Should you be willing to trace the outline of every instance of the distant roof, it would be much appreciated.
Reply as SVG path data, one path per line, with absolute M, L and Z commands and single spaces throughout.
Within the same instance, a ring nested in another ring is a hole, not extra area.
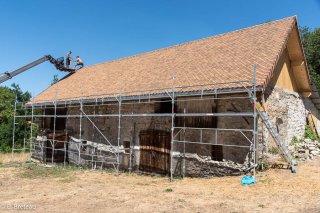
M 139 91 L 149 90 L 161 88 L 171 88 L 173 84 L 172 76 L 175 76 L 175 86 L 184 86 L 204 84 L 208 84 L 216 82 L 229 82 L 243 80 L 252 80 L 253 76 L 253 66 L 257 63 L 257 84 L 264 87 L 272 76 L 274 69 L 279 57 L 286 45 L 289 35 L 297 25 L 296 17 L 290 17 L 280 20 L 266 23 L 235 31 L 169 47 L 121 59 L 85 67 L 79 70 L 74 74 L 62 80 L 45 90 L 34 99 L 35 103 L 47 102 L 55 100 L 59 101 L 102 98 L 106 98 L 120 92 L 120 87 L 123 94 L 128 93 L 131 95 L 139 95 Z M 219 89 L 237 87 L 240 85 L 227 84 L 206 86 L 206 89 Z

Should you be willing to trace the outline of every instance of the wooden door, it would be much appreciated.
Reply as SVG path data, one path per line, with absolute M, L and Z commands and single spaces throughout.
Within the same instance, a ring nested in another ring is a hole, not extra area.
M 55 142 L 53 147 L 53 143 L 49 141 L 53 139 L 53 134 L 48 134 L 47 138 L 50 139 L 47 141 L 46 146 L 46 162 L 51 162 L 52 160 L 52 156 L 53 148 L 54 147 L 53 161 L 59 163 L 63 162 L 68 159 L 68 145 L 67 141 L 69 140 L 69 136 L 64 133 L 59 133 L 61 134 L 55 134 Z M 66 147 L 64 147 L 65 145 L 66 142 Z
M 140 147 L 140 160 L 139 169 L 146 172 L 162 174 L 169 174 L 170 170 L 170 160 L 171 138 L 170 133 L 165 131 L 159 130 L 142 130 L 139 135 Z

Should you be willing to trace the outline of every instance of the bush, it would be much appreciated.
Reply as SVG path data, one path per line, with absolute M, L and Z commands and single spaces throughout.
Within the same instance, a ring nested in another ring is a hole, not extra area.
M 269 149 L 269 153 L 276 155 L 281 153 L 280 152 L 280 151 L 278 147 L 273 147 L 275 146 L 271 147 L 270 151 Z
M 313 140 L 317 140 L 317 137 L 314 133 L 309 125 L 306 125 L 305 127 L 305 131 L 304 138 Z
M 165 192 L 173 192 L 173 189 L 172 188 L 169 188 L 165 189 Z
M 295 135 L 291 140 L 291 145 L 297 144 L 299 141 L 297 137 Z

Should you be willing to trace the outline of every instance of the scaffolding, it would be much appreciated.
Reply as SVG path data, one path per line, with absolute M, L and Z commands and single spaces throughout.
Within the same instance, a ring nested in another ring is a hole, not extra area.
M 133 131 L 138 123 L 133 122 L 139 118 L 153 122 L 157 118 L 170 120 L 170 127 L 166 124 L 170 131 L 170 155 L 169 172 L 170 180 L 174 179 L 174 160 L 178 158 L 182 159 L 182 177 L 186 175 L 186 147 L 190 144 L 194 146 L 207 146 L 215 145 L 240 149 L 247 149 L 250 157 L 245 168 L 254 172 L 257 164 L 257 149 L 258 145 L 257 136 L 258 132 L 257 123 L 257 113 L 255 109 L 257 93 L 263 89 L 256 86 L 256 66 L 253 67 L 253 79 L 230 82 L 217 82 L 208 84 L 181 86 L 175 86 L 176 78 L 173 74 L 171 88 L 154 89 L 150 90 L 129 92 L 123 92 L 120 85 L 119 94 L 107 94 L 96 97 L 75 97 L 70 100 L 50 100 L 39 103 L 30 102 L 24 103 L 15 101 L 12 146 L 12 151 L 30 151 L 31 155 L 40 154 L 41 162 L 55 164 L 58 157 L 64 166 L 68 163 L 89 166 L 93 169 L 98 168 L 102 169 L 111 166 L 117 173 L 124 169 L 132 172 L 134 154 L 137 149 L 135 142 L 137 134 Z M 184 107 L 182 112 L 178 112 L 177 105 L 188 102 L 211 101 L 221 100 L 225 101 L 240 100 L 252 104 L 249 111 L 243 112 L 239 111 L 231 112 L 190 112 Z M 186 118 L 226 118 L 250 118 L 250 128 L 194 127 L 186 126 Z M 17 138 L 15 134 L 15 128 L 19 121 L 30 123 L 30 132 L 24 135 L 24 147 L 17 147 Z M 147 105 L 166 102 L 171 104 L 171 112 L 143 112 L 135 112 L 134 108 L 140 109 Z M 245 144 L 220 142 L 219 137 L 222 132 L 231 132 L 238 133 L 246 142 Z M 110 127 L 110 131 L 116 132 L 116 138 L 106 134 L 100 119 L 118 120 L 115 125 Z M 38 132 L 35 136 L 35 128 L 44 128 L 47 121 L 51 124 L 50 133 L 43 136 Z M 125 147 L 122 134 L 125 129 L 130 129 L 133 136 L 129 141 L 129 145 Z M 91 140 L 88 135 L 84 136 L 84 121 L 91 123 Z M 191 132 L 197 132 L 199 139 L 195 141 L 186 140 L 186 135 Z M 68 131 L 71 124 L 79 126 L 78 137 Z M 122 168 L 121 157 L 125 153 L 129 158 L 126 168 Z M 113 107 L 118 109 L 112 112 L 101 112 L 101 108 Z M 204 140 L 204 132 L 211 132 L 212 137 L 209 141 Z M 64 130 L 57 128 L 61 119 L 65 119 Z M 164 124 L 160 122 L 152 124 L 162 129 Z M 179 119 L 184 121 L 183 124 L 176 125 Z M 49 161 L 47 154 L 52 155 Z M 59 111 L 67 110 L 65 114 Z M 131 114 L 128 110 L 131 105 Z M 111 130 L 114 126 L 117 130 Z M 175 152 L 175 148 L 180 151 Z

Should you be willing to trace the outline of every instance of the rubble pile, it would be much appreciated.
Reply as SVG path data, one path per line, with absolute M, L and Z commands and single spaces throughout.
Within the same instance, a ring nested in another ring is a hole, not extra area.
M 312 159 L 317 156 L 320 156 L 320 142 L 311 140 L 312 139 L 304 139 L 303 141 L 292 144 L 288 147 L 289 151 L 292 153 L 293 157 L 298 159 L 301 161 Z

